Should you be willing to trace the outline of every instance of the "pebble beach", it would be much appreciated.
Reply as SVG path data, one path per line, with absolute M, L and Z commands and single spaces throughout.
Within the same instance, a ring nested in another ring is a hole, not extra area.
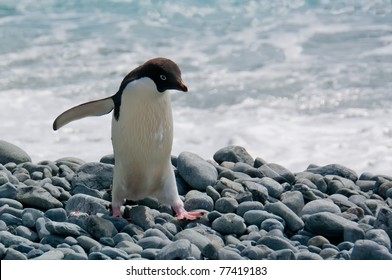
M 347 167 L 337 164 L 318 166 L 311 164 L 301 172 L 292 172 L 278 163 L 271 163 L 249 153 L 242 146 L 226 146 L 212 155 L 213 160 L 206 160 L 193 152 L 184 152 L 172 157 L 179 192 L 187 210 L 203 210 L 206 215 L 195 221 L 179 221 L 169 207 L 152 198 L 134 202 L 128 201 L 123 208 L 123 218 L 112 217 L 110 212 L 111 190 L 114 161 L 113 155 L 103 156 L 99 162 L 86 162 L 82 159 L 71 157 L 32 163 L 29 155 L 22 149 L 8 142 L 0 140 L 0 260 L 25 260 L 30 259 L 53 260 L 82 260 L 127 259 L 168 260 L 172 259 L 211 260 L 391 260 L 392 216 L 392 175 L 366 172 L 359 174 Z

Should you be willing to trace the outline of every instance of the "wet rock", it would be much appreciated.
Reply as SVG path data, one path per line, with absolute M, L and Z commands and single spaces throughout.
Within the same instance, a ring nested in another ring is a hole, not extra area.
M 113 170 L 114 166 L 111 164 L 100 163 L 94 162 L 90 162 L 92 163 L 87 163 L 82 165 L 76 170 L 75 175 L 72 180 L 72 187 L 74 188 L 80 185 L 88 188 L 95 189 L 99 190 L 110 189 L 113 179 Z
M 23 150 L 17 146 L 3 140 L 0 140 L 0 164 L 4 165 L 8 163 L 13 162 L 17 164 L 27 162 L 31 162 L 31 159 L 29 155 Z
M 235 162 L 241 162 L 246 163 L 252 166 L 253 166 L 254 162 L 253 158 L 249 154 L 246 150 L 246 149 L 240 146 L 227 146 L 217 151 L 213 156 L 214 160 L 219 164 L 220 164 L 225 161 L 237 163 Z

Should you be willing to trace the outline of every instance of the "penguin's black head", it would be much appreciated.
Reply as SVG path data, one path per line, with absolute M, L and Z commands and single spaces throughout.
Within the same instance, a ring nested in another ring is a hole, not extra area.
M 156 85 L 158 91 L 162 93 L 167 90 L 179 90 L 185 92 L 189 91 L 182 80 L 181 76 L 181 72 L 177 64 L 169 59 L 163 58 L 155 58 L 150 60 L 149 60 L 142 65 L 137 68 L 138 72 L 138 78 L 148 77 L 153 80 Z

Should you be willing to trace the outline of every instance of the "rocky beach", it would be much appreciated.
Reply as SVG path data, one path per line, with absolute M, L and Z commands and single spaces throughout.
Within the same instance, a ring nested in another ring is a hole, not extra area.
M 141 259 L 160 260 L 172 259 L 221 260 L 323 260 L 391 260 L 392 216 L 392 174 L 373 174 L 366 172 L 359 174 L 347 167 L 337 164 L 318 166 L 311 164 L 302 172 L 292 172 L 278 163 L 271 163 L 248 153 L 245 148 L 238 146 L 223 147 L 212 156 L 213 160 L 205 160 L 195 153 L 184 152 L 172 157 L 179 192 L 187 210 L 202 209 L 206 213 L 201 219 L 194 221 L 177 220 L 172 210 L 151 197 L 141 201 L 127 202 L 123 209 L 124 218 L 112 217 L 110 207 L 114 159 L 112 155 L 103 156 L 100 162 L 86 162 L 82 159 L 70 157 L 33 163 L 29 155 L 20 148 L 10 143 L 0 140 L 0 260 L 24 260 L 28 259 L 57 260 Z

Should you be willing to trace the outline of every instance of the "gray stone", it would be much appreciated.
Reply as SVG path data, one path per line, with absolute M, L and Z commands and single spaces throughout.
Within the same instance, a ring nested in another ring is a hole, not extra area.
M 151 236 L 147 237 L 144 237 L 137 242 L 137 245 L 141 246 L 143 249 L 150 248 L 160 249 L 167 245 L 167 244 L 172 243 L 167 239 L 162 239 L 156 236 Z
M 255 225 L 259 226 L 263 221 L 270 218 L 275 219 L 279 221 L 285 225 L 285 223 L 284 219 L 279 216 L 275 215 L 263 210 L 250 210 L 246 212 L 243 217 L 247 225 Z
M 335 175 L 340 176 L 344 178 L 346 178 L 354 182 L 358 180 L 358 177 L 356 173 L 352 170 L 348 168 L 338 164 L 332 164 L 324 166 L 312 168 L 308 168 L 306 171 L 310 172 L 324 176 L 327 175 Z
M 129 234 L 122 232 L 118 233 L 113 237 L 113 239 L 116 245 L 117 244 L 120 242 L 124 241 L 128 241 L 133 242 L 133 241 L 132 237 Z M 147 235 L 147 232 L 146 233 Z
M 266 259 L 268 256 L 270 254 L 274 251 L 264 245 L 259 245 L 261 246 L 249 246 L 242 250 L 241 252 L 241 256 L 245 257 L 251 260 L 259 260 Z
M 244 187 L 240 184 L 236 182 L 230 180 L 226 178 L 220 178 L 216 183 L 214 186 L 214 187 L 218 192 L 222 192 L 225 190 L 231 190 L 235 192 L 236 193 L 245 191 Z
M 4 258 L 1 259 L 5 260 L 27 260 L 27 259 L 26 255 L 12 248 L 8 248 L 6 251 Z
M 293 251 L 289 249 L 280 249 L 282 250 L 277 250 L 273 252 L 268 256 L 268 260 L 295 260 L 296 258 L 296 257 Z
M 139 226 L 144 230 L 146 230 L 153 227 L 155 223 L 155 218 L 152 211 L 148 207 L 144 206 L 137 206 L 133 207 L 125 207 L 124 216 L 124 218 L 128 218 L 129 219 L 135 224 Z
M 329 240 L 325 238 L 325 237 L 321 235 L 317 235 L 309 239 L 307 245 L 311 246 L 315 246 L 321 248 L 323 248 L 324 245 L 329 244 L 330 244 Z
M 324 250 L 323 248 L 319 254 L 323 259 L 334 259 L 334 258 L 339 252 L 338 250 L 331 248 L 324 248 Z
M 16 200 L 8 198 L 2 198 L 4 197 L 0 198 L 0 207 L 5 206 L 3 205 L 8 205 L 8 206 L 13 208 L 16 209 L 23 209 L 23 205 L 19 202 Z
M 0 186 L 0 196 L 1 198 L 16 199 L 17 195 L 17 189 L 13 184 L 8 182 Z
M 113 179 L 113 170 L 114 166 L 111 164 L 100 163 L 94 162 L 90 162 L 92 163 L 87 163 L 80 166 L 76 171 L 71 183 L 73 188 L 79 185 L 98 190 L 110 189 Z
M 355 242 L 356 240 L 363 239 L 365 238 L 365 234 L 363 230 L 356 224 L 352 226 L 351 225 L 344 228 L 343 233 L 343 237 L 344 241 Z
M 26 257 L 29 259 L 33 259 L 43 254 L 44 252 L 42 250 L 38 249 L 34 249 L 32 250 L 28 253 L 27 253 Z
M 238 253 L 232 250 L 230 250 L 226 248 L 222 248 L 218 250 L 218 260 L 244 260 L 244 258 Z
M 66 204 L 65 209 L 68 213 L 72 213 L 79 212 L 86 213 L 90 215 L 96 215 L 97 213 L 110 214 L 109 210 L 110 202 L 107 201 L 102 199 L 97 198 L 83 194 L 76 194 L 69 199 Z
M 218 191 L 216 190 L 211 186 L 207 186 L 206 190 L 206 194 L 212 198 L 215 203 L 220 197 L 221 197 Z
M 283 189 L 282 185 L 273 179 L 268 177 L 264 177 L 259 180 L 259 182 L 260 184 L 267 188 L 269 195 L 275 198 L 279 199 L 283 191 Z
M 382 207 L 378 212 L 377 217 L 376 215 L 376 220 L 374 223 L 374 227 L 377 228 L 383 229 L 388 235 L 391 240 L 392 238 L 392 209 L 384 207 Z
M 48 191 L 40 187 L 36 186 L 19 186 L 17 190 L 17 195 L 16 199 L 20 202 L 26 207 L 30 207 L 35 208 L 46 210 L 53 208 L 63 207 L 62 203 L 51 195 Z
M 103 156 L 100 160 L 101 163 L 110 164 L 114 165 L 115 163 L 114 154 L 111 154 Z
M 246 201 L 239 204 L 236 210 L 237 215 L 243 217 L 246 212 L 250 210 L 264 210 L 264 208 L 263 204 L 257 201 Z
M 322 235 L 326 237 L 338 237 L 343 238 L 345 228 L 353 227 L 357 227 L 356 223 L 355 223 L 335 214 L 327 212 L 320 212 L 322 213 L 317 213 L 309 216 L 305 221 L 305 229 L 312 232 L 317 235 Z
M 24 226 L 20 225 L 21 226 L 16 227 L 15 232 L 16 230 L 17 235 L 25 238 L 33 242 L 35 242 L 39 241 L 38 234 L 30 229 Z
M 40 239 L 44 238 L 45 236 L 49 236 L 50 234 L 50 233 L 46 228 L 46 223 L 50 220 L 45 217 L 40 217 L 36 220 L 35 225 L 35 227 L 37 231 L 38 235 Z
M 31 228 L 35 226 L 37 219 L 41 217 L 44 217 L 44 212 L 41 211 L 37 209 L 31 208 L 26 208 L 23 210 L 22 217 L 22 224 L 27 227 Z
M 228 146 L 219 150 L 213 155 L 213 159 L 219 164 L 220 164 L 225 161 L 237 163 L 235 162 L 241 162 L 246 163 L 252 166 L 253 166 L 254 162 L 254 159 L 249 154 L 246 150 L 246 149 L 240 146 Z
M 51 234 L 65 236 L 78 236 L 86 234 L 86 233 L 82 228 L 75 224 L 66 222 L 62 222 L 48 221 L 45 225 L 46 228 Z
M 301 192 L 297 191 L 291 191 L 287 192 L 284 192 L 281 196 L 281 202 L 287 206 L 289 208 L 297 215 L 299 215 L 303 208 L 305 204 L 304 203 L 304 199 Z
M 60 177 L 55 176 L 51 178 L 51 180 L 53 185 L 56 186 L 60 187 L 67 191 L 70 191 L 71 189 L 71 185 L 65 178 L 61 177 Z
M 121 242 L 117 243 L 115 247 L 121 249 L 128 254 L 141 254 L 143 250 L 144 249 L 140 246 L 130 241 L 119 241 Z
M 302 194 L 303 198 L 310 201 L 319 199 L 320 197 L 317 196 L 314 192 L 315 190 L 311 188 L 304 184 L 296 183 L 293 188 L 293 189 L 291 190 L 300 192 Z
M 214 207 L 214 203 L 213 199 L 209 196 L 205 194 L 195 190 L 192 190 L 187 193 L 184 203 L 184 208 L 188 211 L 196 210 L 201 209 L 208 211 L 212 211 Z
M 53 235 L 46 235 L 48 236 L 44 236 L 40 241 L 41 244 L 46 244 L 51 246 L 52 247 L 56 247 L 63 243 L 64 243 L 65 236 Z
M 118 232 L 114 225 L 109 221 L 101 217 L 99 217 L 95 215 L 91 215 L 86 218 L 86 231 L 92 236 L 96 239 L 99 239 L 103 237 L 111 237 L 115 236 Z
M 357 205 L 349 201 L 347 197 L 343 195 L 339 194 L 332 194 L 334 195 L 330 195 L 329 198 L 330 199 L 340 208 L 341 212 L 345 212 L 347 210 L 352 207 L 356 207 Z
M 197 190 L 204 191 L 206 190 L 207 186 L 211 186 L 214 185 L 218 177 L 218 173 L 215 167 L 211 164 L 206 161 L 199 156 L 193 153 L 187 152 L 182 152 L 178 157 L 177 169 L 181 177 L 193 188 Z
M 234 213 L 236 210 L 238 206 L 238 202 L 233 198 L 224 197 L 219 199 L 215 202 L 215 210 L 216 210 L 222 213 Z
M 204 247 L 208 245 L 211 241 L 208 238 L 208 237 L 192 229 L 184 229 L 184 230 L 176 234 L 173 240 L 174 241 L 185 239 L 189 240 L 192 244 L 195 244 L 202 252 L 204 248 Z
M 360 240 L 356 241 L 352 250 L 351 257 L 352 260 L 392 260 L 392 255 L 388 250 L 387 248 L 371 240 Z
M 76 239 L 80 245 L 86 252 L 90 252 L 91 248 L 96 247 L 102 247 L 100 243 L 92 238 L 87 236 L 80 236 L 76 238 Z
M 296 255 L 296 259 L 299 260 L 323 260 L 323 258 L 318 254 L 306 251 L 302 251 Z
M 246 226 L 243 218 L 233 213 L 227 213 L 229 214 L 225 214 L 218 218 L 213 221 L 212 226 L 213 229 L 223 234 L 237 234 L 241 235 L 245 232 L 246 228 Z
M 385 231 L 381 229 L 370 229 L 365 233 L 365 237 L 366 239 L 374 241 L 379 244 L 384 246 L 389 250 L 391 250 L 391 241 L 389 237 Z
M 278 202 L 268 204 L 265 206 L 265 210 L 282 218 L 285 220 L 287 228 L 290 232 L 295 232 L 303 228 L 304 226 L 304 222 L 288 207 L 284 204 L 282 202 L 278 201 Z
M 157 260 L 178 260 L 185 259 L 191 256 L 192 256 L 192 247 L 190 241 L 185 239 L 181 239 L 168 244 L 159 251 L 156 257 Z
M 92 252 L 92 253 L 88 255 L 88 259 L 91 260 L 111 260 L 111 258 L 110 257 L 106 255 L 101 252 Z
M 84 253 L 85 254 L 81 253 L 72 252 L 70 253 L 65 254 L 63 259 L 66 260 L 87 260 L 88 258 L 88 256 Z
M 340 214 L 341 212 L 339 207 L 333 203 L 333 201 L 329 199 L 317 199 L 319 200 L 314 200 L 307 203 L 303 208 L 300 214 L 301 217 L 305 215 L 310 215 L 315 214 L 321 212 L 328 212 L 336 214 Z
M 8 163 L 13 162 L 17 164 L 25 162 L 31 162 L 31 159 L 29 155 L 23 150 L 17 146 L 3 140 L 0 140 L 0 164 L 4 165 Z
M 290 241 L 285 238 L 277 236 L 272 236 L 266 235 L 259 239 L 259 242 L 258 240 L 257 245 L 264 245 L 275 251 L 285 249 L 289 249 L 294 253 L 298 251 L 298 249 L 291 244 Z
M 56 249 L 44 253 L 38 257 L 34 258 L 34 260 L 60 260 L 64 258 L 64 253 L 60 250 Z
M 19 236 L 14 235 L 11 233 L 7 231 L 0 231 L 0 244 L 1 242 L 4 246 L 9 247 L 13 245 L 25 244 L 30 245 L 32 244 L 32 240 L 31 242 L 29 239 Z
M 128 254 L 124 251 L 118 248 L 114 248 L 106 246 L 102 248 L 101 252 L 106 255 L 110 257 L 112 259 L 120 258 L 121 259 L 126 259 L 128 258 Z
M 268 163 L 267 166 L 277 173 L 280 177 L 284 179 L 284 181 L 290 184 L 291 185 L 294 183 L 295 179 L 295 177 L 293 173 L 286 168 L 278 164 L 272 163 Z
M 246 188 L 245 189 L 252 193 L 253 198 L 256 202 L 257 201 L 264 203 L 266 202 L 269 196 L 268 191 L 268 189 L 264 186 L 255 182 L 250 181 L 246 181 L 242 183 L 244 184 L 242 185 Z
M 158 252 L 162 249 L 148 248 L 144 250 L 140 253 L 140 255 L 141 257 L 147 259 L 151 260 L 155 260 L 157 256 Z
M 260 229 L 262 229 L 268 232 L 276 229 L 283 232 L 284 228 L 283 224 L 280 222 L 278 220 L 269 218 L 263 221 L 260 226 Z
M 45 212 L 45 216 L 51 220 L 57 222 L 65 222 L 67 219 L 67 214 L 65 210 L 66 209 L 60 208 L 53 208 L 55 209 L 50 209 Z

